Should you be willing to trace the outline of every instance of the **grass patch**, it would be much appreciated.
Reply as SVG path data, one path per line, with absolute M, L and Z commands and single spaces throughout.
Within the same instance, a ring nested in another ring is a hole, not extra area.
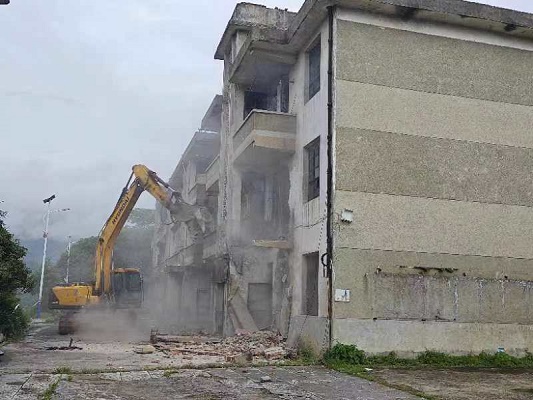
M 320 363 L 320 358 L 316 350 L 309 341 L 301 340 L 298 344 L 297 353 L 297 357 L 296 362 L 301 365 L 311 365 Z
M 62 367 L 58 367 L 51 373 L 56 374 L 62 374 L 69 375 L 73 372 L 71 368 L 66 366 L 60 366 Z
M 178 372 L 177 370 L 167 370 L 165 371 L 164 371 L 163 375 L 165 378 L 169 378 L 170 377 L 174 374 Z
M 428 400 L 438 400 L 438 397 L 428 395 L 416 389 L 406 385 L 391 384 L 381 378 L 370 373 L 369 369 L 382 367 L 403 368 L 496 368 L 504 369 L 509 368 L 533 368 L 533 354 L 528 353 L 523 357 L 514 357 L 504 353 L 497 353 L 493 354 L 485 353 L 474 355 L 455 356 L 433 351 L 427 351 L 420 354 L 414 359 L 399 358 L 394 352 L 385 355 L 373 356 L 368 355 L 354 345 L 337 344 L 326 352 L 322 360 L 323 364 L 329 368 L 373 381 L 392 388 L 397 389 Z M 514 389 L 526 393 L 533 393 L 533 389 Z
M 482 353 L 474 355 L 455 356 L 433 351 L 427 351 L 418 355 L 415 359 L 410 359 L 400 358 L 393 352 L 386 355 L 372 356 L 368 356 L 364 352 L 353 345 L 336 344 L 333 348 L 326 352 L 323 359 L 324 364 L 333 368 L 337 366 L 345 369 L 349 369 L 353 367 L 422 367 L 459 368 L 463 367 L 474 368 L 533 368 L 533 354 L 528 353 L 523 357 L 514 357 L 504 353 L 494 353 L 496 354 Z
M 53 383 L 51 383 L 45 391 L 39 396 L 39 400 L 52 400 L 52 398 L 56 391 L 58 384 L 59 386 L 60 379 L 56 379 Z

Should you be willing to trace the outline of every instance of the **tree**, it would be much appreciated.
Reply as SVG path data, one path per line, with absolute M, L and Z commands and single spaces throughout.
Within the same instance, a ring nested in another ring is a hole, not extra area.
M 19 302 L 18 294 L 30 291 L 34 285 L 31 272 L 26 266 L 23 260 L 26 253 L 26 249 L 20 245 L 19 241 L 8 231 L 4 224 L 5 212 L 0 210 L 0 332 L 7 337 L 14 337 L 19 336 L 24 333 L 28 326 L 28 320 L 24 314 Z
M 93 237 L 83 238 L 72 244 L 71 248 L 69 268 L 69 282 L 84 282 L 89 283 L 94 280 L 94 258 L 96 246 L 98 242 L 98 237 L 92 236 Z M 66 276 L 67 262 L 67 253 L 65 250 L 61 255 L 55 266 L 55 268 L 63 279 Z M 55 282 L 56 284 L 60 282 Z

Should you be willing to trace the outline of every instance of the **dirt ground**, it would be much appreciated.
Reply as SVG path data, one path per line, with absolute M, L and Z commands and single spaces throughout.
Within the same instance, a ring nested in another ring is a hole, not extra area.
M 520 400 L 533 399 L 533 370 L 516 370 L 482 369 L 478 370 L 468 369 L 436 369 L 414 370 L 387 369 L 373 372 L 373 375 L 391 384 L 401 386 L 408 386 L 427 394 L 443 400 Z

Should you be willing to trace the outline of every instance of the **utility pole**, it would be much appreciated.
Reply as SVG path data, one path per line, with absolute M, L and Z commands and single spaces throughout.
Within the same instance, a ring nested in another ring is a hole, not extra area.
M 65 280 L 68 285 L 69 281 L 69 271 L 70 263 L 71 245 L 71 237 L 69 234 L 68 238 L 67 255 L 67 263 L 66 272 L 66 276 Z
M 43 255 L 42 262 L 40 281 L 38 302 L 37 305 L 37 319 L 41 319 L 43 289 L 45 266 L 46 260 L 47 244 L 48 232 L 51 202 L 56 198 L 55 194 L 50 197 L 43 200 L 43 203 L 47 204 L 47 208 L 45 220 L 45 227 L 43 235 L 44 239 Z

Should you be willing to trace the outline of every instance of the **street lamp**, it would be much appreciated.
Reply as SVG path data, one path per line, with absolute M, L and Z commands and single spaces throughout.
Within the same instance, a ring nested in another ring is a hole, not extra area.
M 65 281 L 68 285 L 69 281 L 69 277 L 70 261 L 71 249 L 71 245 L 72 241 L 71 240 L 72 238 L 69 234 L 68 238 L 67 253 L 67 261 L 66 274 Z
M 43 289 L 46 258 L 47 247 L 48 231 L 50 215 L 53 212 L 58 212 L 69 211 L 69 208 L 60 209 L 56 210 L 50 210 L 51 203 L 57 196 L 53 195 L 48 198 L 43 200 L 43 203 L 47 204 L 47 210 L 45 216 L 45 228 L 43 236 L 44 240 L 43 254 L 41 272 L 40 280 L 39 295 L 37 305 L 37 319 L 41 319 Z

